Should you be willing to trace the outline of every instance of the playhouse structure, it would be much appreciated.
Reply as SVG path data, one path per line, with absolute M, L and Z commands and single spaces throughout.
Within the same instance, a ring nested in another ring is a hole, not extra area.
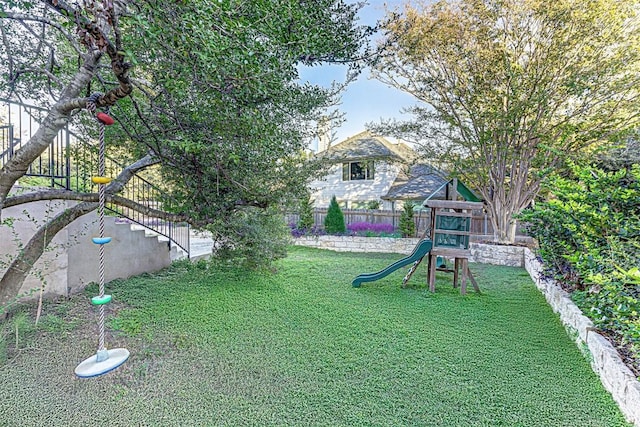
M 438 257 L 454 260 L 453 268 L 439 267 L 444 271 L 453 272 L 454 276 L 453 283 L 454 288 L 460 285 L 461 295 L 466 293 L 467 278 L 471 281 L 475 290 L 479 292 L 479 288 L 468 266 L 468 261 L 471 255 L 469 248 L 469 242 L 471 234 L 471 222 L 473 210 L 480 210 L 484 206 L 481 202 L 446 200 L 426 200 L 424 206 L 431 209 L 430 236 L 432 243 L 432 248 L 428 255 L 428 282 L 430 291 L 435 291 L 435 273 L 439 266 Z
M 402 267 L 413 264 L 408 272 L 404 277 L 402 285 L 404 287 L 424 258 L 428 259 L 427 278 L 430 291 L 435 292 L 435 276 L 436 270 L 454 273 L 453 286 L 460 287 L 460 294 L 466 294 L 468 278 L 478 293 L 479 287 L 468 266 L 468 261 L 471 255 L 469 248 L 473 211 L 483 209 L 483 203 L 465 186 L 456 179 L 452 179 L 445 184 L 446 188 L 447 200 L 425 200 L 422 205 L 430 210 L 430 225 L 427 230 L 410 255 L 397 261 L 379 272 L 361 274 L 352 281 L 352 287 L 359 287 L 363 283 L 377 280 Z M 451 268 L 447 267 L 445 259 L 450 259 L 454 263 Z M 460 196 L 465 200 L 456 200 Z

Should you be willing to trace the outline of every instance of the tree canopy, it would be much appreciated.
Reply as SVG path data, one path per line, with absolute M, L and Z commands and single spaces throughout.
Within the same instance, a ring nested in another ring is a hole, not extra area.
M 96 103 L 99 109 L 110 108 L 118 124 L 109 136 L 129 165 L 107 189 L 111 202 L 133 173 L 159 164 L 162 181 L 173 197 L 162 202 L 165 209 L 174 213 L 176 218 L 209 228 L 232 247 L 239 248 L 248 242 L 237 239 L 244 234 L 241 218 L 274 214 L 273 208 L 302 193 L 310 176 L 304 151 L 314 126 L 310 125 L 334 103 L 335 92 L 298 81 L 297 66 L 334 62 L 349 63 L 356 69 L 372 28 L 357 25 L 356 13 L 361 4 L 347 4 L 342 0 L 295 1 L 291 0 L 246 2 L 207 0 L 183 2 L 160 2 L 153 0 L 44 0 L 36 1 L 8 0 L 0 8 L 0 98 L 35 101 L 48 109 L 35 135 L 0 170 L 0 208 L 24 201 L 11 197 L 9 191 L 65 125 L 82 126 L 87 99 L 92 93 L 101 93 Z M 42 254 L 41 249 L 63 225 L 96 207 L 94 194 L 40 192 L 38 198 L 61 197 L 85 201 L 50 221 L 28 244 L 16 263 L 0 282 L 1 305 L 4 301 L 21 279 L 23 270 Z
M 451 0 L 413 6 L 389 13 L 384 28 L 387 47 L 376 71 L 381 81 L 412 94 L 424 103 L 408 110 L 415 118 L 404 122 L 387 122 L 378 127 L 421 145 L 426 155 L 453 166 L 455 174 L 474 186 L 483 196 L 499 241 L 513 241 L 515 234 L 515 215 L 531 203 L 539 192 L 541 179 L 562 163 L 564 157 L 576 154 L 587 147 L 606 141 L 621 131 L 637 125 L 640 111 L 638 100 L 640 84 L 640 3 L 636 0 L 497 0 Z

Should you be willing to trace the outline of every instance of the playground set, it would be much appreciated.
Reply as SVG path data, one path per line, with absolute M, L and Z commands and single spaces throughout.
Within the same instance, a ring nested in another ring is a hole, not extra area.
M 104 237 L 105 187 L 111 182 L 111 178 L 105 176 L 105 126 L 114 124 L 114 119 L 104 112 L 95 113 L 96 107 L 95 103 L 98 95 L 92 95 L 87 104 L 87 108 L 96 118 L 100 124 L 98 167 L 98 175 L 91 178 L 92 182 L 98 185 L 99 193 L 98 215 L 99 225 L 99 237 L 92 238 L 93 243 L 99 246 L 99 295 L 91 299 L 92 304 L 99 307 L 99 342 L 96 354 L 82 361 L 75 369 L 75 375 L 83 379 L 102 375 L 122 365 L 129 358 L 129 351 L 124 348 L 119 348 L 107 350 L 105 346 L 105 307 L 112 299 L 111 295 L 105 295 L 105 257 L 104 246 L 112 241 L 111 237 Z
M 358 288 L 363 283 L 378 280 L 407 265 L 412 264 L 411 268 L 404 277 L 402 285 L 404 287 L 425 257 L 428 261 L 427 274 L 427 279 L 430 291 L 435 292 L 435 271 L 449 272 L 454 274 L 453 283 L 454 288 L 460 286 L 460 294 L 466 294 L 467 288 L 467 279 L 470 280 L 476 292 L 480 292 L 478 285 L 468 266 L 468 260 L 471 255 L 469 248 L 471 228 L 472 211 L 483 209 L 483 204 L 470 190 L 456 179 L 452 179 L 432 194 L 435 194 L 445 186 L 448 200 L 424 200 L 423 206 L 430 209 L 430 225 L 410 255 L 397 261 L 380 271 L 373 273 L 365 273 L 358 276 L 352 281 L 352 286 Z M 453 259 L 453 268 L 448 268 L 445 259 Z M 462 196 L 464 200 L 455 200 L 458 195 Z

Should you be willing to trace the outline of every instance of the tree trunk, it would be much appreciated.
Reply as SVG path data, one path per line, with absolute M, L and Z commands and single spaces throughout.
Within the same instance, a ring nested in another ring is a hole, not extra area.
M 495 202 L 489 206 L 491 215 L 491 220 L 494 232 L 494 241 L 498 243 L 511 244 L 515 242 L 516 230 L 517 221 L 513 217 L 515 213 L 509 207 Z
M 18 257 L 12 262 L 3 276 L 0 280 L 0 307 L 7 307 L 18 294 L 27 276 L 46 248 L 59 231 L 63 229 L 73 221 L 81 216 L 86 214 L 97 208 L 98 204 L 91 202 L 85 202 L 77 205 L 58 214 L 44 225 L 40 227 L 25 246 Z
M 71 111 L 77 108 L 82 108 L 86 102 L 74 100 L 93 78 L 94 72 L 100 58 L 100 53 L 86 55 L 84 62 L 73 78 L 62 93 L 61 100 L 52 107 L 34 135 L 30 139 L 0 170 L 0 219 L 1 217 L 3 204 L 14 184 L 25 174 L 32 162 L 36 160 L 51 144 L 60 131 L 68 124 Z

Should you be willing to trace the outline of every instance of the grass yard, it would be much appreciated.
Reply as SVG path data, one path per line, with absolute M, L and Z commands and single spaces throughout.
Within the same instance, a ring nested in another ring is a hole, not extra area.
M 79 380 L 72 374 L 77 363 L 94 353 L 97 340 L 96 317 L 86 295 L 46 305 L 44 319 L 36 329 L 28 322 L 32 314 L 18 313 L 4 325 L 4 364 L 0 368 L 0 426 L 450 426 L 626 426 L 622 415 L 523 269 L 471 264 L 483 293 L 462 296 L 451 287 L 452 275 L 439 275 L 435 295 L 426 290 L 424 266 L 412 278 L 407 289 L 401 289 L 402 271 L 354 290 L 349 283 L 357 274 L 377 270 L 398 259 L 398 255 L 338 253 L 295 247 L 274 274 L 249 272 L 233 268 L 177 265 L 161 273 L 108 284 L 117 303 L 110 305 L 108 347 L 128 347 L 132 357 L 118 370 L 99 378 Z

